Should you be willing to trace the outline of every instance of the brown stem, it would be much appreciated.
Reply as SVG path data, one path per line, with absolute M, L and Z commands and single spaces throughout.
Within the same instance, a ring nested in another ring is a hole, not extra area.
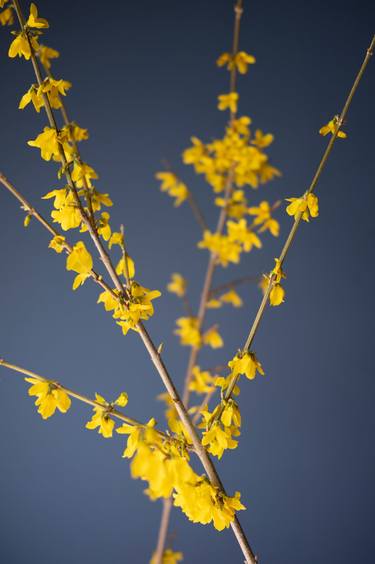
M 45 378 L 32 371 L 8 362 L 4 359 L 0 357 L 0 365 L 13 371 L 36 379 L 37 380 L 43 382 L 53 382 L 57 388 L 61 389 L 68 395 L 84 403 L 93 407 L 104 407 L 101 403 L 91 399 L 84 395 L 74 391 L 53 380 Z M 147 428 L 147 425 L 125 415 L 116 409 L 111 409 L 110 415 L 126 423 L 135 427 L 140 427 Z M 171 441 L 171 437 L 156 429 L 157 433 L 165 440 Z
M 163 507 L 158 536 L 156 549 L 153 558 L 153 564 L 162 564 L 163 556 L 165 548 L 169 522 L 171 509 L 172 509 L 172 498 L 163 499 Z
M 217 295 L 226 290 L 229 290 L 240 285 L 250 283 L 258 283 L 261 279 L 261 275 L 255 276 L 246 276 L 232 280 L 232 281 L 225 283 L 216 287 L 211 290 L 209 296 L 210 298 Z

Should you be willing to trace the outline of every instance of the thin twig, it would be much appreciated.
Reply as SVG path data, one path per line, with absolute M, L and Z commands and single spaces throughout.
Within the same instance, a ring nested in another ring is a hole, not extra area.
M 84 395 L 74 391 L 64 386 L 59 382 L 45 378 L 33 371 L 24 368 L 6 361 L 2 358 L 0 358 L 0 365 L 13 371 L 33 378 L 42 382 L 52 382 L 58 388 L 63 391 L 68 395 L 80 401 L 93 407 L 105 407 L 101 403 L 90 398 Z M 111 409 L 109 415 L 114 417 L 132 426 L 137 427 L 147 428 L 147 425 L 127 416 L 115 409 Z M 157 429 L 155 429 L 159 435 L 163 437 L 166 440 L 171 440 L 170 436 Z
M 371 42 L 359 71 L 355 79 L 345 103 L 337 123 L 337 127 L 330 140 L 326 148 L 311 182 L 305 194 L 306 196 L 314 191 L 318 181 L 330 155 L 339 132 L 346 117 L 352 100 L 375 47 L 375 34 Z M 249 351 L 267 306 L 268 300 L 275 281 L 275 275 L 272 275 L 269 280 L 268 286 L 264 294 L 243 348 L 244 352 Z M 296 218 L 285 242 L 279 257 L 281 267 L 285 260 L 293 241 L 302 218 L 302 214 L 300 212 Z M 232 378 L 226 391 L 224 400 L 228 400 L 231 396 L 238 379 L 238 376 Z M 220 417 L 222 409 L 218 412 L 217 417 Z
M 163 508 L 161 517 L 159 530 L 156 549 L 153 556 L 152 560 L 154 564 L 162 564 L 166 541 L 168 531 L 168 527 L 170 518 L 170 514 L 172 507 L 172 498 L 170 497 L 163 500 Z
M 228 289 L 232 289 L 240 285 L 250 283 L 257 283 L 262 279 L 262 275 L 254 275 L 252 276 L 246 276 L 239 278 L 233 280 L 213 288 L 209 294 L 209 298 L 215 296 Z
M 217 263 L 217 257 L 215 253 L 210 253 L 209 259 L 201 295 L 197 319 L 197 327 L 200 331 L 204 321 L 213 278 Z M 224 229 L 228 211 L 228 204 L 232 191 L 234 176 L 234 167 L 232 166 L 229 171 L 226 183 L 224 198 L 224 205 L 220 212 L 216 230 L 216 234 L 220 235 Z M 190 393 L 189 386 L 192 376 L 192 372 L 197 360 L 199 352 L 199 347 L 192 347 L 190 354 L 184 382 L 183 399 L 185 405 L 188 406 L 190 398 Z M 233 60 L 238 51 L 239 44 L 240 24 L 243 11 L 242 0 L 237 0 L 234 9 L 235 15 L 233 36 L 232 55 Z M 230 94 L 235 91 L 237 71 L 237 67 L 234 63 L 231 68 L 230 79 Z M 235 111 L 230 113 L 230 124 L 234 121 L 236 115 Z

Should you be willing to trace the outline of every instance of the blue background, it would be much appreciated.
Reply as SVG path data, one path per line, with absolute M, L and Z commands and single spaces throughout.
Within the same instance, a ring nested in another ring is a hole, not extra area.
M 372 60 L 355 97 L 345 128 L 349 139 L 338 142 L 317 188 L 321 209 L 319 219 L 301 227 L 287 261 L 286 302 L 282 307 L 268 310 L 253 346 L 266 371 L 266 377 L 243 383 L 240 403 L 243 416 L 243 430 L 239 448 L 217 465 L 229 492 L 239 489 L 248 509 L 239 516 L 260 561 L 269 564 L 374 562 L 375 541 L 373 526 L 374 486 L 374 379 L 373 374 L 374 116 L 375 68 Z M 216 110 L 216 96 L 228 90 L 226 73 L 214 65 L 217 56 L 231 46 L 232 1 L 176 2 L 50 2 L 39 1 L 40 14 L 52 23 L 44 41 L 62 52 L 54 73 L 74 83 L 67 104 L 71 117 L 92 133 L 82 148 L 84 157 L 100 174 L 99 190 L 110 193 L 116 205 L 110 210 L 114 227 L 124 222 L 130 251 L 136 262 L 139 279 L 147 286 L 164 290 L 171 272 L 181 272 L 188 278 L 191 301 L 197 304 L 208 254 L 195 248 L 201 234 L 186 205 L 174 211 L 170 198 L 160 193 L 153 174 L 162 168 L 161 159 L 168 159 L 193 190 L 212 227 L 218 211 L 211 206 L 210 189 L 181 164 L 180 156 L 193 134 L 207 140 L 222 133 L 225 116 Z M 76 401 L 67 416 L 57 415 L 46 422 L 38 416 L 21 377 L 1 368 L 0 379 L 1 470 L 0 475 L 0 562 L 7 564 L 54 564 L 111 562 L 146 563 L 155 546 L 161 502 L 150 503 L 143 493 L 144 483 L 130 480 L 128 462 L 121 459 L 124 437 L 107 440 L 83 428 L 92 412 Z M 240 82 L 240 111 L 252 117 L 254 126 L 275 134 L 271 161 L 283 171 L 282 178 L 253 193 L 253 203 L 302 194 L 310 180 L 327 142 L 317 134 L 318 128 L 340 110 L 373 34 L 374 4 L 364 1 L 273 2 L 246 2 L 239 46 L 257 57 L 257 63 Z M 122 390 L 129 392 L 128 414 L 143 420 L 153 415 L 162 421 L 162 406 L 154 398 L 164 389 L 135 333 L 125 338 L 100 306 L 95 305 L 98 290 L 89 283 L 75 293 L 71 292 L 72 274 L 65 271 L 62 257 L 48 250 L 49 236 L 34 220 L 26 231 L 16 201 L 1 189 L 0 356 L 93 397 L 96 390 L 111 400 Z M 1 111 L 0 169 L 46 215 L 50 204 L 39 197 L 58 186 L 54 165 L 41 162 L 37 152 L 25 144 L 45 126 L 45 116 L 17 109 L 19 99 L 34 80 L 30 63 L 7 59 L 8 30 L 0 30 Z M 176 509 L 172 518 L 173 547 L 183 550 L 186 562 L 241 562 L 241 554 L 230 530 L 220 534 L 208 526 L 193 525 Z M 223 362 L 243 343 L 261 296 L 255 286 L 243 286 L 240 292 L 247 305 L 242 309 L 211 313 L 207 321 L 218 319 L 227 348 L 200 356 L 202 367 Z M 164 357 L 181 390 L 189 350 L 180 348 L 173 334 L 174 320 L 183 313 L 176 298 L 164 291 L 153 319 L 147 325 L 156 343 L 165 342 Z M 280 208 L 281 238 L 264 237 L 264 249 L 244 256 L 241 266 L 219 272 L 215 283 L 270 269 L 292 222 Z

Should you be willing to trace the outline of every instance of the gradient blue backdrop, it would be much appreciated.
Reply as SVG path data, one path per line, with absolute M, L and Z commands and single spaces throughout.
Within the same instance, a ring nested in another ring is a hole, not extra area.
M 338 142 L 318 187 L 321 209 L 320 218 L 301 228 L 287 262 L 286 304 L 267 313 L 254 345 L 267 377 L 242 384 L 243 430 L 240 446 L 218 465 L 229 491 L 240 490 L 248 510 L 239 516 L 262 563 L 269 564 L 374 562 L 374 380 L 373 371 L 374 119 L 375 67 L 372 61 L 354 100 L 346 126 L 348 140 Z M 197 304 L 207 255 L 194 249 L 200 235 L 187 206 L 174 210 L 168 197 L 160 193 L 154 175 L 166 157 L 192 187 L 212 226 L 217 212 L 210 207 L 209 189 L 179 162 L 192 133 L 207 139 L 221 134 L 225 117 L 216 110 L 216 96 L 227 90 L 227 74 L 213 63 L 232 42 L 232 1 L 87 2 L 41 2 L 37 5 L 53 26 L 44 40 L 61 51 L 61 60 L 54 66 L 56 74 L 74 82 L 68 98 L 69 115 L 91 131 L 90 141 L 83 146 L 84 158 L 100 172 L 99 189 L 110 192 L 116 204 L 111 212 L 114 225 L 124 222 L 141 281 L 151 287 L 164 289 L 171 272 L 180 271 L 189 279 L 191 300 Z M 83 428 L 90 410 L 76 402 L 67 416 L 57 415 L 45 423 L 37 414 L 21 377 L 0 369 L 1 462 L 0 467 L 0 562 L 6 564 L 99 564 L 103 562 L 146 563 L 155 544 L 161 503 L 150 503 L 143 494 L 143 483 L 130 480 L 128 463 L 122 459 L 123 437 L 106 440 Z M 245 2 L 240 46 L 258 57 L 248 76 L 240 79 L 241 111 L 252 116 L 255 127 L 276 133 L 271 157 L 284 176 L 254 195 L 254 203 L 264 197 L 272 200 L 304 192 L 327 142 L 316 133 L 321 125 L 339 111 L 373 33 L 374 4 L 365 0 L 349 1 L 275 2 Z M 72 275 L 64 270 L 62 257 L 48 251 L 48 235 L 34 220 L 26 231 L 17 202 L 1 189 L 0 355 L 91 396 L 96 390 L 111 399 L 124 389 L 130 394 L 128 413 L 142 419 L 162 416 L 162 407 L 154 398 L 163 388 L 135 333 L 125 339 L 96 301 L 97 289 L 88 283 L 76 293 L 71 292 Z M 57 186 L 54 166 L 41 162 L 37 151 L 25 145 L 45 124 L 45 116 L 17 109 L 18 100 L 33 80 L 31 65 L 5 56 L 10 39 L 7 30 L 0 30 L 1 119 L 0 168 L 41 211 L 47 213 L 50 205 L 39 197 Z M 192 525 L 176 510 L 171 521 L 175 547 L 184 551 L 186 562 L 241 562 L 241 555 L 230 530 L 219 534 L 208 526 Z M 181 313 L 177 300 L 165 291 L 148 326 L 156 342 L 165 342 L 165 359 L 181 388 L 188 350 L 179 348 L 172 332 L 175 318 Z M 225 360 L 243 341 L 261 296 L 255 286 L 241 289 L 246 308 L 218 314 L 227 350 L 202 356 L 202 365 Z M 246 255 L 240 268 L 223 271 L 217 280 L 269 270 L 291 223 L 281 210 L 282 235 L 278 240 L 265 237 L 264 250 Z

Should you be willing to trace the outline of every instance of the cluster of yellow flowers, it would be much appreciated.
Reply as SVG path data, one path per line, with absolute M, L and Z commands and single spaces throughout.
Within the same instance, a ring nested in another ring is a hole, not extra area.
M 179 336 L 181 345 L 185 345 L 199 348 L 203 345 L 207 345 L 214 349 L 223 347 L 223 340 L 218 331 L 215 325 L 203 333 L 202 334 L 198 327 L 198 319 L 195 317 L 182 317 L 176 320 L 176 323 L 178 327 L 175 331 L 175 334 Z
M 160 296 L 160 292 L 147 289 L 134 280 L 135 272 L 134 262 L 125 249 L 123 233 L 113 232 L 110 223 L 110 214 L 106 211 L 101 211 L 103 206 L 109 207 L 113 205 L 109 194 L 98 192 L 93 183 L 99 176 L 92 166 L 82 160 L 76 143 L 88 139 L 88 131 L 74 122 L 66 123 L 61 127 L 47 126 L 32 140 L 28 141 L 28 145 L 39 149 L 43 160 L 62 163 L 57 177 L 67 176 L 68 182 L 66 186 L 49 191 L 42 199 L 53 199 L 52 219 L 65 231 L 79 228 L 81 233 L 93 228 L 97 236 L 102 238 L 108 245 L 109 249 L 119 244 L 122 254 L 116 268 L 117 275 L 124 276 L 126 283 L 124 290 L 124 297 L 116 290 L 103 292 L 99 297 L 99 302 L 103 302 L 107 311 L 114 311 L 113 316 L 126 335 L 129 329 L 137 330 L 137 325 L 140 320 L 147 320 L 154 312 L 152 300 Z M 15 37 L 9 49 L 9 57 L 19 56 L 29 60 L 32 56 L 38 57 L 46 73 L 45 78 L 37 84 L 32 84 L 20 100 L 19 109 L 23 109 L 31 103 L 37 113 L 47 104 L 47 109 L 63 109 L 62 98 L 72 86 L 68 80 L 53 78 L 50 72 L 51 60 L 59 57 L 59 52 L 38 42 L 43 30 L 49 27 L 47 20 L 39 17 L 36 5 L 31 3 L 29 16 L 23 29 L 19 32 L 14 32 Z M 64 236 L 56 235 L 50 242 L 49 247 L 60 253 L 65 249 L 68 253 L 66 268 L 76 273 L 73 285 L 74 290 L 84 283 L 86 279 L 93 275 L 93 259 L 83 241 L 78 241 L 70 251 Z M 0 21 L 4 20 L 7 25 L 13 23 L 13 7 L 9 6 L 0 16 Z M 28 226 L 31 215 L 27 215 L 24 224 Z M 0 8 L 6 5 L 5 1 L 1 0 Z
M 189 464 L 189 455 L 183 442 L 164 441 L 155 431 L 155 421 L 151 419 L 146 428 L 135 428 L 129 425 L 125 424 L 117 429 L 118 433 L 129 435 L 123 457 L 132 458 L 131 467 L 131 474 L 133 478 L 139 478 L 147 482 L 148 486 L 145 492 L 151 499 L 166 498 L 173 496 L 175 506 L 180 507 L 191 521 L 206 524 L 212 522 L 217 531 L 228 527 L 234 516 L 235 512 L 244 508 L 240 501 L 240 495 L 237 491 L 234 497 L 228 497 L 211 485 L 205 476 L 196 474 Z

